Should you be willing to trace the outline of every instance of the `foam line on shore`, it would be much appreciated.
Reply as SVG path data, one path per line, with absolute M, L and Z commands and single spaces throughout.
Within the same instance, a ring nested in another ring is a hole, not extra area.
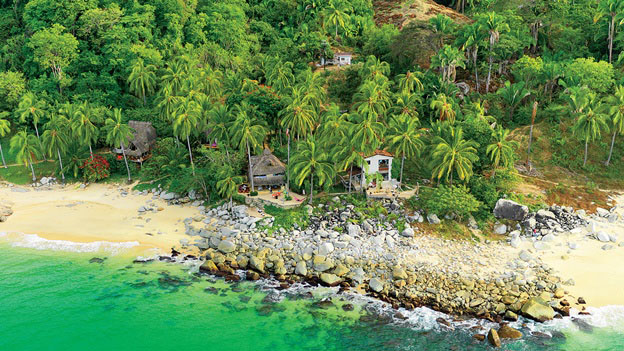
M 83 242 L 75 242 L 64 240 L 51 240 L 43 238 L 35 234 L 28 234 L 12 232 L 12 233 L 1 232 L 0 237 L 8 241 L 13 247 L 30 248 L 40 250 L 62 251 L 69 252 L 84 253 L 105 252 L 114 255 L 140 245 L 138 241 L 118 242 L 99 241 L 82 243 Z

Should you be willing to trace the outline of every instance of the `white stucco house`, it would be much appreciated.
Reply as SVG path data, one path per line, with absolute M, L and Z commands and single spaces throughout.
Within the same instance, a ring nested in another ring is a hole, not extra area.
M 330 65 L 343 66 L 347 65 L 351 65 L 352 57 L 354 56 L 350 53 L 346 52 L 338 52 L 334 53 L 334 58 L 330 59 L 321 58 L 321 66 Z
M 383 150 L 376 150 L 373 154 L 365 158 L 368 165 L 368 169 L 366 172 L 367 175 L 373 175 L 379 173 L 383 178 L 385 182 L 391 180 L 391 173 L 392 169 L 393 155 L 387 151 Z M 363 179 L 361 184 L 365 185 L 365 179 Z

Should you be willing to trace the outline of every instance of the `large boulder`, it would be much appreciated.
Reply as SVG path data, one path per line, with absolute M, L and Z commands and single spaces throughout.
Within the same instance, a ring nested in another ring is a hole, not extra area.
M 327 273 L 322 273 L 320 276 L 321 281 L 328 286 L 332 287 L 335 286 L 339 285 L 342 281 L 342 279 L 337 276 L 333 274 Z
M 548 305 L 548 303 L 539 297 L 534 297 L 525 302 L 521 309 L 521 313 L 526 317 L 542 322 L 553 319 L 555 313 L 552 307 Z
M 369 281 L 369 285 L 370 289 L 374 291 L 379 293 L 380 292 L 384 289 L 384 283 L 380 280 L 377 278 L 373 278 Z
M 501 342 L 498 334 L 496 330 L 492 328 L 492 329 L 488 332 L 487 339 L 492 346 L 497 348 L 500 347 L 501 347 Z
M 496 204 L 493 212 L 495 217 L 501 219 L 505 219 L 517 221 L 521 221 L 528 215 L 529 211 L 528 207 L 517 203 L 513 201 L 505 199 L 499 199 Z
M 499 328 L 498 332 L 498 336 L 503 339 L 517 339 L 522 338 L 522 333 L 516 329 L 509 326 L 510 325 L 504 324 Z
M 224 253 L 230 253 L 236 250 L 236 244 L 229 240 L 222 240 L 218 245 L 218 250 Z

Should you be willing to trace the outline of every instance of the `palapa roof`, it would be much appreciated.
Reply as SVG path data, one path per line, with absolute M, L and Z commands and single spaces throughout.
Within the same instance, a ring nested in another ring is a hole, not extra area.
M 151 122 L 136 121 L 132 120 L 128 122 L 129 127 L 134 130 L 133 136 L 125 142 L 126 152 L 127 156 L 139 157 L 148 152 L 149 152 L 156 142 L 157 136 L 156 131 Z M 115 152 L 121 153 L 121 150 L 116 149 Z
M 254 176 L 269 175 L 276 174 L 280 174 L 285 172 L 286 168 L 285 164 L 274 155 L 271 152 L 268 148 L 265 148 L 262 154 L 258 156 L 251 156 L 251 163 Z

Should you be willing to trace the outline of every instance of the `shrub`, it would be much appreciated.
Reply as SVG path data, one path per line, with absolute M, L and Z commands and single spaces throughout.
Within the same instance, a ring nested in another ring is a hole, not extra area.
M 253 191 L 248 194 L 253 197 L 258 196 L 258 192 L 257 191 Z
M 479 210 L 482 205 L 469 191 L 465 186 L 453 186 L 449 187 L 442 185 L 434 189 L 429 188 L 421 193 L 421 203 L 423 207 L 427 212 L 442 215 L 450 215 L 455 214 L 461 219 Z
M 88 158 L 84 163 L 81 168 L 83 169 L 83 174 L 86 181 L 91 182 L 96 182 L 100 180 L 104 179 L 110 176 L 110 165 L 106 159 L 99 155 L 97 155 L 92 158 Z

